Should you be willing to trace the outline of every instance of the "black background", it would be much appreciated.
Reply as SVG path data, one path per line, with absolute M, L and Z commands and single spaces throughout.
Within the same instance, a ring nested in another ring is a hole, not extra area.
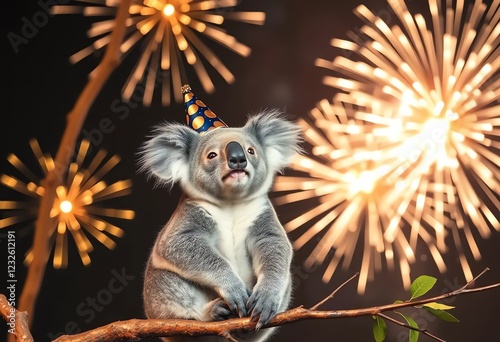
M 120 90 L 137 58 L 140 47 L 136 46 L 132 52 L 112 75 L 93 105 L 83 128 L 81 138 L 92 136 L 97 147 L 122 156 L 122 162 L 105 177 L 110 181 L 131 178 L 134 184 L 132 195 L 110 201 L 108 206 L 134 209 L 137 215 L 133 221 L 112 221 L 126 231 L 125 236 L 117 241 L 116 250 L 110 251 L 96 241 L 91 266 L 83 267 L 74 248 L 70 243 L 69 269 L 63 270 L 47 269 L 36 309 L 33 333 L 36 341 L 44 341 L 62 332 L 84 331 L 118 320 L 143 317 L 141 298 L 143 269 L 156 234 L 172 213 L 180 194 L 179 190 L 153 189 L 153 183 L 137 172 L 135 153 L 152 126 L 164 120 L 183 122 L 185 112 L 181 103 L 162 108 L 157 93 L 150 108 L 134 102 L 125 107 L 120 101 Z M 345 38 L 348 31 L 358 29 L 363 24 L 351 11 L 362 1 L 314 1 L 256 0 L 243 2 L 236 10 L 265 11 L 267 18 L 263 27 L 237 23 L 226 23 L 227 31 L 252 48 L 252 53 L 246 60 L 215 44 L 209 44 L 236 77 L 236 82 L 230 86 L 211 70 L 216 89 L 214 94 L 205 94 L 189 72 L 195 93 L 230 126 L 243 126 L 247 114 L 263 108 L 281 108 L 293 118 L 303 117 L 323 98 L 331 99 L 335 91 L 320 82 L 326 71 L 314 66 L 316 57 L 332 59 L 341 52 L 328 45 L 332 37 Z M 28 142 L 30 138 L 37 138 L 45 152 L 55 155 L 65 126 L 65 118 L 87 81 L 87 75 L 97 64 L 99 56 L 92 56 L 75 65 L 68 63 L 68 57 L 91 42 L 84 34 L 93 20 L 78 15 L 50 17 L 16 53 L 7 37 L 9 32 L 21 35 L 25 19 L 31 22 L 42 9 L 36 1 L 15 1 L 1 11 L 2 39 L 1 81 L 2 111 L 0 123 L 0 173 L 14 174 L 15 170 L 5 161 L 8 154 L 15 153 L 31 167 L 35 166 Z M 497 325 L 500 320 L 500 289 L 461 297 L 447 302 L 458 307 L 452 312 L 462 323 L 446 323 L 429 316 L 408 311 L 422 327 L 449 341 L 500 341 L 500 332 Z M 372 341 L 371 317 L 351 319 L 306 321 L 282 327 L 274 341 L 304 340 L 309 341 Z M 365 296 L 357 295 L 355 282 L 349 285 L 323 307 L 334 309 L 356 308 L 382 304 L 407 298 L 398 272 L 384 270 L 369 284 Z M 331 284 L 323 284 L 320 279 L 325 267 L 307 271 L 302 263 L 309 250 L 305 249 L 297 252 L 294 263 L 296 286 L 293 305 L 312 306 L 358 270 L 354 267 L 335 273 Z M 464 284 L 464 280 L 455 249 L 451 247 L 449 253 L 444 256 L 449 270 L 441 276 L 425 249 L 416 251 L 417 261 L 412 268 L 412 278 L 424 273 L 435 276 L 439 279 L 431 293 L 436 295 Z M 488 266 L 492 269 L 480 280 L 479 284 L 498 282 L 500 278 L 499 247 L 500 235 L 494 232 L 488 240 L 478 239 L 483 259 L 470 262 L 475 275 Z M 23 284 L 26 271 L 20 260 L 32 241 L 32 228 L 17 227 L 18 287 Z M 387 20 L 394 21 L 384 0 L 371 0 L 362 2 Z M 403 329 L 389 324 L 388 341 L 404 341 L 408 333 Z M 426 1 L 409 1 L 411 11 L 428 13 Z M 96 133 L 103 118 L 110 119 L 113 129 L 108 133 Z M 18 198 L 16 192 L 0 187 L 0 200 Z M 125 273 L 130 277 L 126 285 L 120 287 L 113 272 Z M 105 304 L 90 310 L 89 301 L 97 297 Z M 5 235 L 2 235 L 1 254 L 6 255 Z M 278 206 L 278 215 L 286 217 L 291 214 Z M 110 299 L 106 295 L 112 288 L 115 292 Z M 355 258 L 353 265 L 359 265 L 359 260 Z M 423 342 L 431 339 L 421 336 Z

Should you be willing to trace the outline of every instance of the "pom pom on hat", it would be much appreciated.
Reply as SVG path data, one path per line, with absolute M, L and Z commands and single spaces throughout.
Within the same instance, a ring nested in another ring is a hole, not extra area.
M 185 105 L 186 117 L 187 125 L 200 134 L 203 134 L 214 129 L 222 127 L 228 127 L 225 123 L 200 100 L 193 94 L 190 86 L 187 84 L 182 87 L 182 91 Z

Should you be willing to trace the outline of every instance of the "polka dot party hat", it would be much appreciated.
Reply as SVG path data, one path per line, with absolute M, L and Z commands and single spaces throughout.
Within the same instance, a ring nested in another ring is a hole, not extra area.
M 186 121 L 188 125 L 200 134 L 203 134 L 214 129 L 221 127 L 229 127 L 200 100 L 193 94 L 190 86 L 187 84 L 182 87 L 182 91 L 185 105 L 186 115 Z

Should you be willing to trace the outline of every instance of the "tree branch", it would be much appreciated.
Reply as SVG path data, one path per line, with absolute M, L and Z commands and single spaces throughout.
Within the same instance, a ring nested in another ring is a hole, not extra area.
M 248 318 L 238 318 L 215 322 L 205 322 L 190 320 L 169 319 L 165 320 L 153 319 L 147 320 L 137 319 L 115 322 L 89 331 L 74 335 L 66 335 L 58 338 L 53 342 L 102 342 L 120 340 L 136 340 L 148 337 L 193 336 L 210 335 L 217 335 L 232 339 L 230 332 L 241 329 L 254 330 L 257 323 Z M 484 271 L 480 275 L 459 289 L 434 297 L 408 302 L 348 310 L 335 310 L 325 311 L 306 309 L 302 306 L 278 314 L 265 328 L 284 325 L 298 321 L 313 319 L 332 319 L 379 315 L 384 312 L 412 306 L 420 306 L 427 303 L 439 301 L 464 294 L 489 290 L 500 287 L 500 283 L 474 288 L 468 288 Z M 325 302 L 322 301 L 312 308 L 315 308 Z M 425 330 L 418 330 L 425 333 Z M 331 298 L 331 294 L 326 298 Z M 428 333 L 426 335 L 434 337 Z
M 29 327 L 27 316 L 29 315 L 25 312 L 21 312 L 12 307 L 3 294 L 0 294 L 0 313 L 6 321 L 9 328 L 9 334 L 11 329 L 15 332 L 10 336 L 15 336 L 18 342 L 20 341 L 27 342 L 33 342 L 34 340 L 30 332 Z
M 116 18 L 116 24 L 111 36 L 111 41 L 101 62 L 98 67 L 95 77 L 91 78 L 77 100 L 74 107 L 67 117 L 67 124 L 55 158 L 55 168 L 47 173 L 46 178 L 40 183 L 45 191 L 44 195 L 41 200 L 35 225 L 35 231 L 33 243 L 33 259 L 29 267 L 25 284 L 20 298 L 19 305 L 20 310 L 30 313 L 27 324 L 31 325 L 36 302 L 43 279 L 47 262 L 50 254 L 49 245 L 50 212 L 56 196 L 55 192 L 57 187 L 62 183 L 75 149 L 76 142 L 81 132 L 81 128 L 92 104 L 114 69 L 119 63 L 121 55 L 119 48 L 125 33 L 125 22 L 128 17 L 128 11 L 130 4 L 130 0 L 123 0 L 119 6 Z

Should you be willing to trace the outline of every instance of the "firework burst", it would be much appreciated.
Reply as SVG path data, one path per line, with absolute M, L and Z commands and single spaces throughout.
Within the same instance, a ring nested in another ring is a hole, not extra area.
M 427 228 L 414 229 L 411 234 L 404 234 L 402 230 L 396 230 L 393 241 L 384 240 L 384 234 L 393 217 L 397 216 L 397 207 L 407 190 L 404 185 L 391 172 L 391 163 L 398 159 L 385 153 L 371 133 L 373 127 L 356 119 L 355 115 L 361 108 L 344 102 L 348 97 L 339 94 L 332 103 L 324 99 L 310 113 L 309 120 L 300 120 L 306 142 L 312 146 L 312 156 L 297 156 L 290 167 L 301 175 L 277 177 L 273 191 L 281 194 L 274 198 L 275 205 L 291 205 L 315 199 L 315 205 L 284 225 L 287 232 L 302 231 L 293 244 L 295 249 L 299 249 L 310 243 L 317 243 L 305 263 L 309 268 L 315 263 L 323 263 L 330 257 L 330 253 L 334 250 L 323 276 L 323 281 L 328 282 L 340 264 L 345 268 L 349 267 L 356 252 L 362 253 L 358 292 L 364 293 L 367 281 L 373 279 L 376 271 L 380 271 L 385 263 L 390 269 L 399 268 L 404 286 L 410 287 L 410 264 L 415 261 L 414 253 L 416 241 L 423 239 L 440 269 L 445 269 L 444 263 L 431 232 Z M 357 246 L 360 242 L 364 243 L 360 250 Z M 301 209 L 309 205 L 300 204 Z
M 451 239 L 457 251 L 466 280 L 473 279 L 467 255 L 477 260 L 481 257 L 476 240 L 478 235 L 486 239 L 493 230 L 499 231 L 500 150 L 500 72 L 500 23 L 499 0 L 488 6 L 479 0 L 465 9 L 463 0 L 457 2 L 429 0 L 430 24 L 420 13 L 413 17 L 402 0 L 387 0 L 400 24 L 390 26 L 361 4 L 354 12 L 366 22 L 352 41 L 333 39 L 332 45 L 357 58 L 336 57 L 333 61 L 318 59 L 316 65 L 337 71 L 349 77 L 325 76 L 324 83 L 343 91 L 335 97 L 333 108 L 324 110 L 324 118 L 315 117 L 315 123 L 324 133 L 311 141 L 313 153 L 322 155 L 324 164 L 314 165 L 310 171 L 294 163 L 293 168 L 316 175 L 320 165 L 329 169 L 319 179 L 327 180 L 332 177 L 354 179 L 357 187 L 376 195 L 375 206 L 368 201 L 356 202 L 347 194 L 342 198 L 358 209 L 373 213 L 373 219 L 364 224 L 366 239 L 383 238 L 384 249 L 396 242 L 404 231 L 413 252 L 418 241 L 423 240 L 428 246 L 440 271 L 446 270 L 440 254 L 447 251 L 446 237 Z M 338 248 L 343 242 L 323 239 L 318 247 L 326 250 L 333 247 L 339 256 L 346 253 Z M 370 226 L 377 216 L 381 229 L 374 234 Z M 317 197 L 317 191 L 302 191 L 304 197 Z M 330 196 L 339 196 L 337 187 L 330 187 Z M 324 257 L 313 256 L 315 261 L 322 262 Z M 295 192 L 304 186 L 298 181 Z M 349 175 L 361 175 L 361 180 Z M 323 222 L 317 229 L 327 227 Z
M 185 62 L 193 68 L 205 91 L 211 93 L 215 88 L 204 64 L 202 58 L 229 83 L 234 82 L 234 76 L 201 38 L 206 37 L 244 57 L 250 54 L 250 49 L 220 27 L 227 19 L 257 25 L 263 25 L 266 15 L 261 12 L 236 12 L 231 9 L 238 4 L 236 0 L 133 0 L 129 10 L 130 16 L 126 23 L 126 36 L 120 48 L 122 53 L 127 53 L 138 41 L 143 41 L 142 54 L 125 84 L 122 91 L 123 98 L 128 101 L 139 83 L 145 82 L 143 101 L 144 105 L 150 105 L 156 84 L 162 82 L 162 104 L 169 105 L 171 101 L 171 89 L 174 89 L 174 100 L 181 103 L 182 98 L 177 90 L 188 81 L 184 73 Z M 100 17 L 113 16 L 119 4 L 119 0 L 85 0 L 86 5 L 68 5 L 54 6 L 52 10 L 53 14 L 81 14 L 91 17 Z M 88 33 L 89 37 L 95 39 L 93 43 L 70 57 L 70 62 L 75 63 L 107 45 L 110 40 L 110 34 L 114 26 L 114 19 L 106 19 L 93 24 Z
M 81 143 L 74 162 L 70 164 L 65 186 L 59 186 L 56 190 L 56 199 L 50 214 L 51 219 L 50 242 L 54 246 L 53 267 L 58 268 L 67 268 L 68 256 L 68 236 L 72 236 L 83 264 L 87 265 L 91 262 L 89 254 L 94 248 L 86 234 L 90 234 L 98 241 L 110 249 L 114 248 L 116 244 L 111 237 L 120 237 L 124 234 L 122 229 L 106 221 L 102 217 L 125 219 L 130 219 L 134 218 L 134 212 L 130 210 L 103 208 L 93 204 L 102 201 L 130 194 L 131 180 L 124 180 L 108 185 L 101 179 L 121 160 L 117 155 L 107 158 L 107 153 L 101 149 L 88 163 L 88 167 L 83 167 L 90 145 L 85 139 Z M 40 198 L 44 193 L 44 189 L 40 184 L 40 179 L 16 155 L 12 154 L 7 157 L 9 162 L 28 180 L 23 181 L 13 176 L 3 174 L 0 178 L 0 182 L 5 186 L 27 196 L 27 201 L 0 201 L 0 209 L 5 212 L 7 217 L 0 219 L 0 228 L 9 227 L 19 223 L 28 223 L 36 217 Z M 31 140 L 30 145 L 44 176 L 55 167 L 52 157 L 43 153 L 37 141 Z M 25 263 L 29 264 L 33 256 L 29 250 L 26 256 Z

